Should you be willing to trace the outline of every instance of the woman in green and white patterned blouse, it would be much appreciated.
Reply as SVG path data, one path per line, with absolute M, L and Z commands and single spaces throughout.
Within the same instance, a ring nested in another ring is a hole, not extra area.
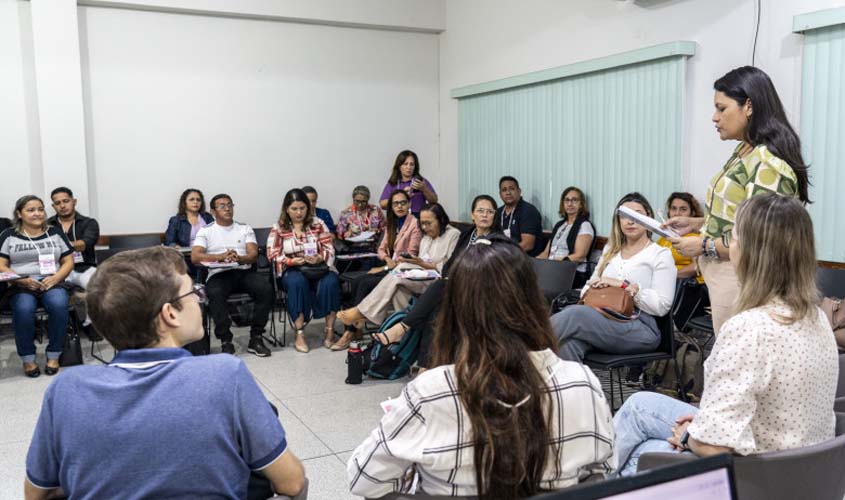
M 741 141 L 725 165 L 712 179 L 707 189 L 705 218 L 676 217 L 665 222 L 681 234 L 698 231 L 701 236 L 689 236 L 672 239 L 673 244 L 680 253 L 689 257 L 695 257 L 709 290 L 712 310 L 714 331 L 718 333 L 722 323 L 732 315 L 733 305 L 738 293 L 738 285 L 736 275 L 730 262 L 729 247 L 737 207 L 743 200 L 762 193 L 774 192 L 786 196 L 797 197 L 803 202 L 808 203 L 808 178 L 807 167 L 801 155 L 799 138 L 789 123 L 778 95 L 768 75 L 758 68 L 747 66 L 732 70 L 714 83 L 715 94 L 714 103 L 716 109 L 712 119 L 722 140 Z

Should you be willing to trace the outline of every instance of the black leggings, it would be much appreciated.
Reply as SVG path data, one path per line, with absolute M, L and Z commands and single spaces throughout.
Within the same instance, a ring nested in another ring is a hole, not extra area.
M 430 368 L 430 351 L 434 333 L 434 323 L 442 300 L 446 282 L 443 278 L 433 282 L 419 298 L 415 301 L 414 305 L 406 317 L 404 318 L 403 323 L 411 329 L 421 328 L 422 332 L 420 341 L 418 358 L 417 362 L 419 366 L 426 368 Z

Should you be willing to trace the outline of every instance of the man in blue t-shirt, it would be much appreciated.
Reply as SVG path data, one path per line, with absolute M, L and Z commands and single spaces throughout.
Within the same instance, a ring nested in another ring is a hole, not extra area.
M 193 356 L 181 347 L 204 336 L 200 306 L 205 298 L 203 285 L 195 285 L 188 275 L 184 259 L 177 251 L 162 247 L 122 252 L 103 263 L 88 284 L 86 304 L 95 327 L 119 352 L 108 366 L 80 366 L 62 373 L 48 388 L 26 459 L 25 498 L 38 499 L 63 494 L 73 498 L 246 498 L 252 472 L 266 477 L 276 493 L 295 496 L 306 486 L 302 463 L 288 449 L 284 429 L 242 360 L 231 355 Z
M 502 206 L 497 209 L 496 216 L 500 222 L 503 233 L 517 243 L 529 256 L 535 257 L 545 249 L 545 240 L 542 228 L 542 218 L 536 207 L 522 198 L 522 192 L 517 179 L 511 176 L 505 176 L 500 179 L 499 184 L 500 197 L 503 202 Z

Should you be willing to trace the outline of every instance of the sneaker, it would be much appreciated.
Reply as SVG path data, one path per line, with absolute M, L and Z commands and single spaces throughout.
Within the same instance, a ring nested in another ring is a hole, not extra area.
M 103 337 L 95 330 L 91 324 L 83 325 L 82 328 L 83 331 L 87 337 L 91 342 L 97 342 L 103 340 Z
M 247 350 L 248 352 L 260 357 L 268 357 L 271 355 L 271 351 L 266 346 L 263 341 L 261 337 L 256 337 L 251 339 L 250 339 Z
M 233 355 L 235 354 L 235 348 L 232 342 L 223 342 L 221 346 L 221 349 L 222 353 Z

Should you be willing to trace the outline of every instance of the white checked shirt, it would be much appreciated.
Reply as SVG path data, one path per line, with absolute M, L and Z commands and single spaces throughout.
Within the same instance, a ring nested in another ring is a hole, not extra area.
M 354 452 L 347 466 L 352 494 L 368 497 L 379 497 L 392 492 L 405 492 L 411 487 L 405 472 L 413 465 L 419 475 L 419 487 L 428 495 L 466 496 L 477 494 L 470 420 L 460 401 L 453 364 L 428 370 L 409 383 L 375 430 Z M 614 469 L 612 416 L 599 382 L 589 368 L 577 363 L 561 360 L 549 349 L 530 353 L 533 363 L 543 376 L 554 408 L 550 429 L 551 445 L 559 446 L 557 457 L 552 449 L 544 474 L 543 489 L 558 489 L 573 485 L 592 474 L 606 473 Z M 560 459 L 560 469 L 555 468 L 555 459 Z

